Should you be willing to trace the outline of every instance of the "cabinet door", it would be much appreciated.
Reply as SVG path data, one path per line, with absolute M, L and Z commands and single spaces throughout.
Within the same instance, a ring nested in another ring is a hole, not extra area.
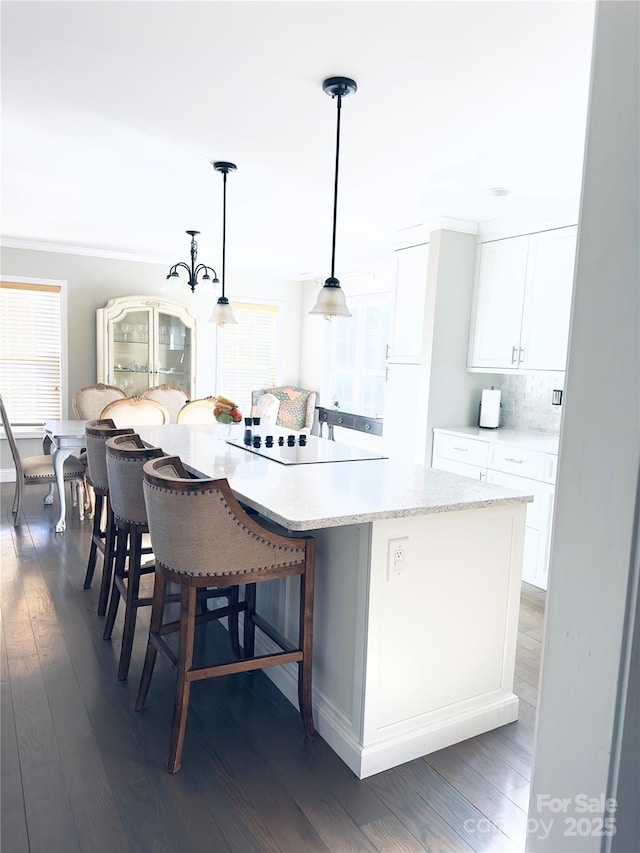
M 441 470 L 467 477 L 472 479 L 484 481 L 487 479 L 487 469 L 452 460 L 441 456 L 433 456 L 432 467 Z
M 168 384 L 183 389 L 191 398 L 193 394 L 193 324 L 188 319 L 166 309 L 157 309 L 155 326 L 156 334 L 156 344 L 154 348 L 154 358 L 155 384 Z
M 546 591 L 548 584 L 548 570 L 555 487 L 544 483 L 496 471 L 490 469 L 487 474 L 487 481 L 493 483 L 533 494 L 535 500 L 527 505 L 527 509 L 522 579 Z
M 554 370 L 565 370 L 569 331 L 576 246 L 576 226 L 531 235 L 528 256 L 520 360 L 521 367 L 525 369 Z
M 475 291 L 469 361 L 469 367 L 478 369 L 487 368 L 517 369 L 526 276 L 528 247 L 528 236 L 483 243 L 480 248 Z
M 151 309 L 140 306 L 128 306 L 118 313 L 108 322 L 108 351 L 109 355 L 108 374 L 108 383 L 118 386 L 129 396 L 142 395 L 149 386 L 152 363 L 153 322 Z
M 396 250 L 396 276 L 391 341 L 388 361 L 396 363 L 420 363 L 422 356 L 423 333 L 425 320 L 425 310 L 427 285 L 428 243 Z

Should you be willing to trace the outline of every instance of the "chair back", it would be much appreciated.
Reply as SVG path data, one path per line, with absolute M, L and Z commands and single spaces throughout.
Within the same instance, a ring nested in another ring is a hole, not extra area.
M 261 395 L 270 394 L 279 400 L 278 412 L 275 423 L 283 428 L 295 431 L 310 431 L 313 424 L 318 395 L 317 392 L 295 386 L 287 385 L 254 390 L 251 394 L 252 415 L 257 414 L 257 409 Z
M 117 428 L 113 420 L 109 419 L 100 419 L 87 422 L 85 426 L 85 443 L 87 454 L 88 475 L 92 486 L 96 489 L 108 493 L 109 485 L 106 464 L 106 450 L 105 443 L 108 438 L 118 435 L 133 435 L 135 431 L 131 428 Z
M 97 384 L 85 386 L 77 390 L 74 395 L 72 401 L 72 407 L 76 418 L 83 420 L 95 419 L 99 418 L 104 408 L 111 402 L 118 399 L 126 398 L 126 393 L 120 388 L 116 386 L 98 383 Z
M 178 456 L 148 461 L 144 466 L 144 492 L 148 521 L 156 562 L 177 574 L 195 576 L 232 577 L 241 583 L 240 576 L 246 575 L 256 581 L 271 573 L 287 574 L 287 568 L 304 564 L 306 559 L 306 541 L 282 537 L 260 526 L 245 512 L 233 495 L 226 479 L 196 479 L 189 476 Z
M 152 399 L 161 403 L 168 410 L 170 418 L 170 423 L 177 423 L 178 414 L 185 404 L 189 402 L 189 395 L 184 389 L 166 384 L 162 384 L 148 389 L 141 395 L 145 399 Z
M 4 429 L 6 434 L 16 470 L 17 481 L 19 482 L 24 476 L 22 463 L 20 455 L 8 416 L 1 396 L 0 397 L 0 415 Z
M 169 413 L 163 404 L 153 399 L 146 399 L 140 396 L 134 396 L 123 399 L 116 400 L 105 407 L 99 418 L 111 418 L 118 427 L 142 425 L 163 425 L 169 423 Z
M 215 423 L 215 418 L 213 413 L 216 406 L 216 398 L 210 396 L 194 400 L 185 404 L 178 414 L 177 419 L 177 423 L 206 424 L 211 424 Z
M 143 491 L 143 466 L 148 460 L 164 456 L 162 449 L 157 447 L 147 447 L 138 434 L 112 436 L 105 442 L 106 454 L 106 463 L 111 507 L 115 517 L 120 521 L 147 526 L 147 517 Z

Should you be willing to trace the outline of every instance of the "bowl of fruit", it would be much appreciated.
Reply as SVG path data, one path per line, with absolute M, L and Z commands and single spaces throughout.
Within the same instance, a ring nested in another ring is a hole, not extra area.
M 223 396 L 217 396 L 214 401 L 214 416 L 216 421 L 221 424 L 228 425 L 241 422 L 243 418 L 242 414 L 237 407 L 236 403 Z

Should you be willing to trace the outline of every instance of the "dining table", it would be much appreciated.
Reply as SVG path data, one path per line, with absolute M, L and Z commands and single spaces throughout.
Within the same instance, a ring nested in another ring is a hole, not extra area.
M 70 455 L 83 449 L 85 445 L 85 420 L 71 419 L 67 420 L 47 420 L 44 424 L 43 448 L 46 455 L 52 455 L 55 478 L 55 486 L 58 493 L 60 508 L 60 514 L 55 526 L 55 532 L 64 532 L 66 528 L 66 505 L 64 483 L 64 462 Z M 84 500 L 78 498 L 78 505 L 80 520 L 84 520 Z M 49 505 L 53 504 L 53 485 L 45 498 L 45 504 Z

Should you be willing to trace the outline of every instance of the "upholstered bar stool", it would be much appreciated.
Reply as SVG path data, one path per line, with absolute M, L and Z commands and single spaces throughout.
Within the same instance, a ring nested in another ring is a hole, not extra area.
M 197 680 L 295 662 L 298 666 L 298 693 L 300 710 L 305 730 L 310 737 L 314 734 L 312 707 L 312 634 L 315 542 L 312 537 L 298 538 L 281 536 L 262 527 L 242 509 L 225 479 L 191 479 L 178 457 L 166 457 L 144 463 L 144 495 L 156 562 L 156 574 L 148 646 L 135 709 L 143 709 L 158 652 L 178 671 L 168 763 L 169 773 L 179 771 L 186 726 L 191 683 Z M 234 661 L 210 666 L 193 667 L 193 650 L 195 627 L 199 622 L 228 615 L 234 608 L 230 605 L 196 617 L 196 591 L 208 587 L 224 588 L 245 583 L 245 599 L 236 606 L 244 615 L 243 657 Z M 300 614 L 297 646 L 292 644 L 256 612 L 256 583 L 300 575 Z M 178 622 L 164 621 L 164 607 L 168 581 L 180 587 L 180 617 Z M 255 655 L 255 632 L 256 626 L 281 649 L 275 653 Z M 163 637 L 176 629 L 179 633 L 178 655 L 174 653 Z
M 143 535 L 148 533 L 147 516 L 143 493 L 143 466 L 146 461 L 164 456 L 163 450 L 156 447 L 147 447 L 137 434 L 129 435 L 125 434 L 108 438 L 105 444 L 107 474 L 109 486 L 109 499 L 116 531 L 116 541 L 114 571 L 109 607 L 103 636 L 105 640 L 111 639 L 120 599 L 124 599 L 125 611 L 121 650 L 118 669 L 118 680 L 127 679 L 131 656 L 138 608 L 151 604 L 151 596 L 140 597 L 140 581 L 142 575 L 154 572 L 154 564 L 142 565 L 143 555 L 152 553 L 152 547 L 148 543 L 143 546 Z
M 85 433 L 89 482 L 95 492 L 95 508 L 91 544 L 84 584 L 84 589 L 90 588 L 95 570 L 98 550 L 103 556 L 103 569 L 98 604 L 98 615 L 105 615 L 111 581 L 114 552 L 115 528 L 109 498 L 109 490 L 106 463 L 106 441 L 110 436 L 135 434 L 133 428 L 116 428 L 114 421 L 110 419 L 88 421 L 85 427 Z M 105 518 L 103 526 L 103 507 L 105 511 Z

